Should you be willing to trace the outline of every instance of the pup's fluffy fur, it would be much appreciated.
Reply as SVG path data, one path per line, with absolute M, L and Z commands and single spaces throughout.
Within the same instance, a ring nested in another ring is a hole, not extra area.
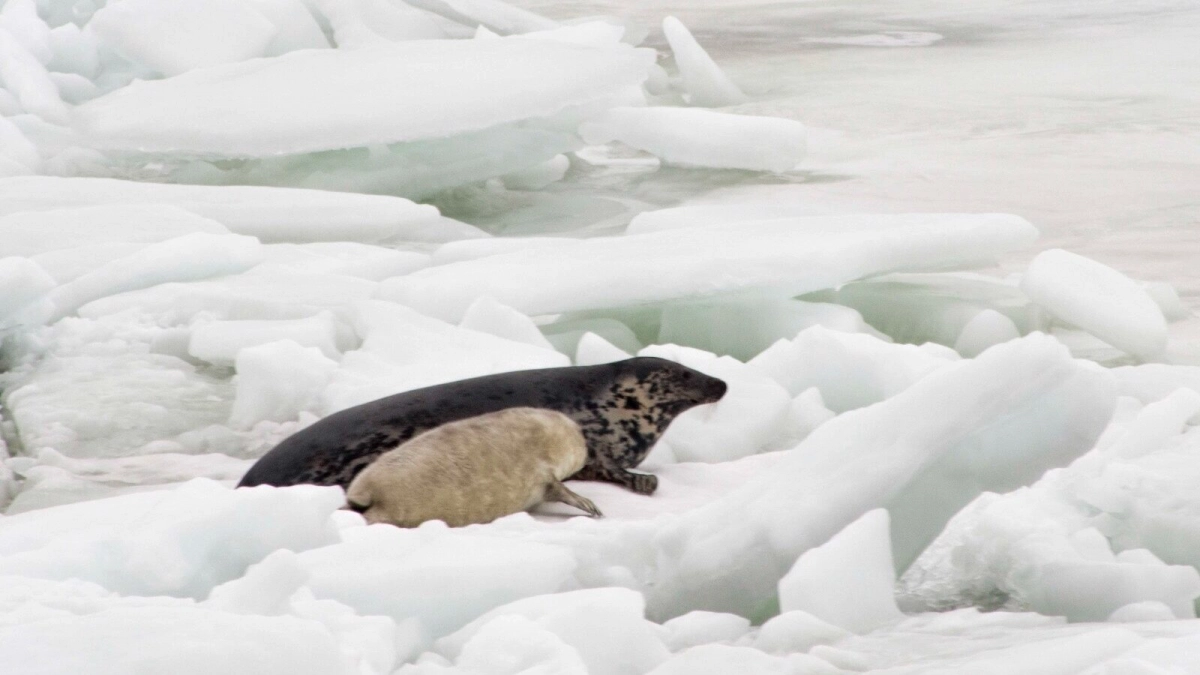
M 587 446 L 578 424 L 562 413 L 540 408 L 511 408 L 442 425 L 419 435 L 379 457 L 353 480 L 346 494 L 350 508 L 362 513 L 369 523 L 383 522 L 410 528 L 429 520 L 442 520 L 451 526 L 489 522 L 500 517 L 529 509 L 545 501 L 562 501 L 595 516 L 602 515 L 592 502 L 567 489 L 560 481 L 582 469 L 587 458 Z

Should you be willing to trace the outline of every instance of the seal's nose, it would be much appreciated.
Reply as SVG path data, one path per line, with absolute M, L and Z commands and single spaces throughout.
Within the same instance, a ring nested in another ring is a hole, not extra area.
M 716 378 L 712 378 L 706 392 L 708 402 L 714 402 L 720 400 L 727 392 L 728 386 L 724 381 Z

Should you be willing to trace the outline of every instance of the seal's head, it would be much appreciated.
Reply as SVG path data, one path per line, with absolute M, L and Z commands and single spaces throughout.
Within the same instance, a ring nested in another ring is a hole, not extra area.
M 696 406 L 719 401 L 727 391 L 727 384 L 723 381 L 669 360 L 656 357 L 638 357 L 614 363 L 619 372 L 618 381 L 628 382 L 632 379 L 644 398 L 653 406 L 670 413 L 672 417 Z
M 589 443 L 590 450 L 615 459 L 619 467 L 630 468 L 640 463 L 671 422 L 680 414 L 694 407 L 719 401 L 726 394 L 727 386 L 723 381 L 669 360 L 653 357 L 638 357 L 607 364 L 611 376 L 602 390 L 594 393 L 591 415 L 579 420 Z

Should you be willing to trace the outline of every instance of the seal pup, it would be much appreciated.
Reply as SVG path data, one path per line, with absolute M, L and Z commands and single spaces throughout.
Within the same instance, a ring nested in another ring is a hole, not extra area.
M 640 463 L 676 416 L 695 406 L 718 401 L 727 392 L 725 382 L 660 357 L 637 357 L 608 364 L 515 371 L 457 381 L 396 394 L 335 413 L 288 437 L 258 460 L 242 479 L 238 486 L 312 484 L 348 487 L 354 476 L 376 458 L 421 432 L 455 421 L 513 407 L 533 407 L 560 411 L 578 423 L 588 444 L 588 460 L 575 479 L 611 481 L 641 494 L 653 494 L 658 482 L 654 476 L 627 471 Z
M 347 492 L 348 507 L 363 514 L 369 523 L 385 522 L 402 527 L 414 527 L 428 520 L 441 520 L 454 527 L 483 522 L 530 509 L 545 501 L 560 501 L 598 518 L 602 515 L 593 502 L 571 491 L 560 481 L 581 469 L 587 458 L 586 443 L 578 425 L 560 412 L 520 406 L 452 422 L 424 432 L 381 456 L 357 475 Z

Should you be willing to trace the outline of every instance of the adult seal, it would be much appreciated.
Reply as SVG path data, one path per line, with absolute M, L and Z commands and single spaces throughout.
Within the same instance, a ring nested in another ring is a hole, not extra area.
M 312 484 L 348 486 L 355 476 L 372 461 L 420 433 L 447 423 L 514 407 L 532 407 L 560 411 L 580 426 L 587 443 L 588 459 L 574 479 L 611 481 L 640 494 L 652 494 L 658 485 L 655 476 L 628 471 L 640 463 L 676 416 L 696 406 L 720 400 L 728 386 L 722 381 L 660 357 L 639 357 L 602 365 L 514 371 L 463 380 L 400 393 L 337 412 L 288 437 L 259 460 L 240 481 L 240 486 Z

